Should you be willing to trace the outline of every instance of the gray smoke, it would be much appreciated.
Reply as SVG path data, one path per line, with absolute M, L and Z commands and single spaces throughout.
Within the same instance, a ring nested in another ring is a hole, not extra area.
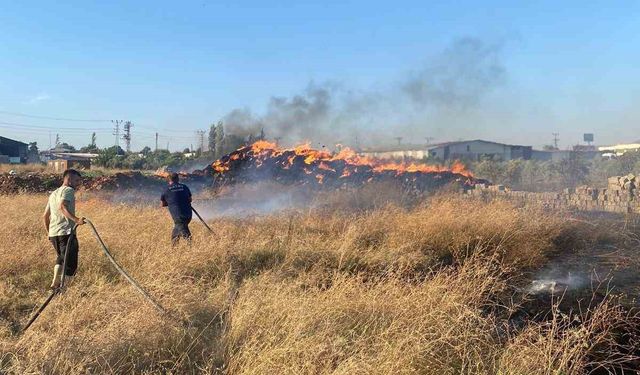
M 444 108 L 463 109 L 477 105 L 485 94 L 505 81 L 506 77 L 506 70 L 500 60 L 501 47 L 497 45 L 491 45 L 474 38 L 464 38 L 456 41 L 439 56 L 421 69 L 411 74 L 410 78 L 403 85 L 403 89 L 414 105 L 422 108 L 431 106 Z
M 450 129 L 459 125 L 461 117 L 465 117 L 470 109 L 478 108 L 487 94 L 505 82 L 507 74 L 501 59 L 501 45 L 489 44 L 478 39 L 466 37 L 456 40 L 440 54 L 425 62 L 419 69 L 405 74 L 405 78 L 389 84 L 382 90 L 355 90 L 333 83 L 309 83 L 301 93 L 290 97 L 271 97 L 264 114 L 257 114 L 246 108 L 232 110 L 222 119 L 228 132 L 242 136 L 257 134 L 264 129 L 268 138 L 280 138 L 285 143 L 295 143 L 303 141 L 311 141 L 331 145 L 338 143 L 353 145 L 381 145 L 393 136 L 403 136 L 418 142 L 415 138 L 433 134 L 433 129 L 425 129 L 425 123 L 434 118 L 439 118 L 438 128 L 447 128 L 453 133 L 463 129 Z

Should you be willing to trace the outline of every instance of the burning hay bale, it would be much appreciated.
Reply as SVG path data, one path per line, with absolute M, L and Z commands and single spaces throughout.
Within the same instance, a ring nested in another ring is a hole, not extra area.
M 433 190 L 448 185 L 455 184 L 460 187 L 471 186 L 478 182 L 459 162 L 448 168 L 420 163 L 390 162 L 362 156 L 350 149 L 346 148 L 336 153 L 312 149 L 307 144 L 290 149 L 279 148 L 275 144 L 264 141 L 258 141 L 251 145 L 237 150 L 214 162 L 211 166 L 214 176 L 214 185 L 241 184 L 270 180 L 285 184 L 307 184 L 315 187 L 336 188 L 361 186 L 371 182 L 400 181 L 406 189 L 421 192 Z

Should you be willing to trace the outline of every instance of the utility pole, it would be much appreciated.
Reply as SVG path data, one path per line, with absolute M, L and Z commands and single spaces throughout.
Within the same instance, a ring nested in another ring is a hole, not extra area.
M 119 130 L 120 124 L 124 121 L 120 120 L 111 120 L 111 121 L 114 125 L 114 130 L 113 135 L 115 135 L 115 146 L 119 146 L 119 139 L 120 137 Z
M 204 143 L 205 145 L 204 139 L 205 131 L 203 130 L 196 130 L 196 137 L 197 143 L 199 146 L 199 150 L 201 153 L 205 151 L 204 148 Z
M 60 143 L 60 137 L 58 133 L 56 133 L 55 142 L 55 147 L 57 148 Z
M 552 134 L 554 138 L 553 140 L 554 144 L 554 148 L 557 149 L 558 149 L 559 135 L 559 133 L 555 132 L 557 133 L 552 133 Z
M 396 139 L 398 143 L 398 145 L 401 145 L 401 140 L 402 142 L 403 137 L 394 137 L 394 139 Z
M 432 144 L 431 143 L 434 139 L 433 137 L 425 137 L 426 143 L 428 145 Z
M 126 150 L 128 154 L 130 152 L 131 136 L 131 128 L 133 125 L 130 121 L 126 121 L 124 124 L 124 132 L 123 139 L 125 140 Z
M 158 149 L 158 132 L 156 132 L 155 135 L 155 150 L 157 153 Z

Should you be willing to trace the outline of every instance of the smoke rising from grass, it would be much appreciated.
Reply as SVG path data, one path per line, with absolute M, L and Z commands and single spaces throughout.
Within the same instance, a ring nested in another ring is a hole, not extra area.
M 386 85 L 386 89 L 372 90 L 356 90 L 334 82 L 324 83 L 310 82 L 301 93 L 289 97 L 275 96 L 270 98 L 264 113 L 258 114 L 248 108 L 239 108 L 231 111 L 222 119 L 229 132 L 239 135 L 258 134 L 263 128 L 269 138 L 280 138 L 285 144 L 311 140 L 332 145 L 336 143 L 380 145 L 391 137 L 403 136 L 407 139 L 429 135 L 433 129 L 425 129 L 425 125 L 438 118 L 438 127 L 447 129 L 451 136 L 459 134 L 458 123 L 454 120 L 480 107 L 485 96 L 506 81 L 507 73 L 501 57 L 502 45 L 485 42 L 479 39 L 468 37 L 454 40 L 450 46 L 415 70 L 404 74 L 404 78 Z

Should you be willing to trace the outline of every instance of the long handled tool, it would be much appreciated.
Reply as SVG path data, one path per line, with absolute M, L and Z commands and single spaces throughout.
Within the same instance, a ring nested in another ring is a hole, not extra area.
M 105 255 L 120 274 L 158 310 L 161 314 L 165 314 L 166 310 L 149 295 L 122 267 L 117 263 L 97 231 L 94 225 L 90 220 L 85 218 L 86 223 L 88 223 L 91 228 Z M 72 230 L 71 234 L 67 243 L 67 247 L 65 250 L 65 255 L 62 267 L 61 281 L 59 287 L 53 290 L 51 294 L 31 318 L 23 330 L 24 333 L 34 322 L 55 296 L 60 293 L 63 287 L 66 276 L 66 265 L 69 251 L 68 251 L 70 243 L 74 237 L 78 225 L 75 225 Z
M 199 219 L 209 231 L 209 232 L 213 234 L 214 232 L 207 224 L 196 210 L 195 209 L 192 205 L 191 209 L 196 215 Z
M 77 226 L 79 225 L 75 224 L 72 229 L 68 238 L 65 250 L 62 267 L 61 268 L 60 283 L 58 287 L 54 288 L 49 296 L 32 317 L 23 329 L 23 333 L 32 325 L 42 312 L 48 305 L 55 296 L 61 292 L 63 287 L 66 276 L 66 266 L 68 258 L 69 250 L 71 242 L 76 233 Z

